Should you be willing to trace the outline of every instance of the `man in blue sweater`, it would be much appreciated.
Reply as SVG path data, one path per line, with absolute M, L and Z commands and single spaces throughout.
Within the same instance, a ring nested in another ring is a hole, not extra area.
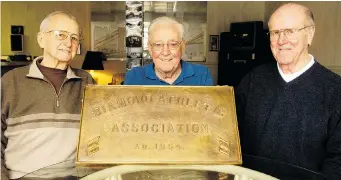
M 140 67 L 135 67 L 128 71 L 125 77 L 124 85 L 159 85 L 194 86 L 213 86 L 213 81 L 209 69 L 202 65 L 189 63 L 181 59 L 182 54 L 185 48 L 185 41 L 183 40 L 184 30 L 184 26 L 172 18 L 166 16 L 157 18 L 151 22 L 148 30 L 149 36 L 148 34 L 149 51 L 153 59 L 153 63 Z M 174 171 L 155 171 L 149 172 L 151 176 L 157 179 L 166 175 L 170 177 L 178 176 L 180 180 L 179 173 L 183 179 L 204 179 L 208 178 L 208 174 L 206 172 L 194 171 L 172 170 Z
M 153 60 L 153 64 L 149 64 L 142 67 L 136 67 L 127 72 L 124 82 L 125 85 L 203 85 L 213 85 L 213 81 L 209 69 L 202 65 L 189 63 L 181 59 L 183 53 L 185 48 L 185 40 L 183 40 L 184 30 L 184 26 L 175 20 L 169 17 L 159 17 L 151 22 L 148 32 L 149 34 L 148 38 L 149 50 Z
M 297 4 L 289 3 L 281 6 L 273 13 L 269 21 L 269 35 L 272 52 L 277 62 L 259 66 L 246 75 L 236 90 L 236 99 L 239 125 L 243 156 L 243 166 L 283 179 L 320 179 L 341 180 L 341 77 L 330 71 L 317 62 L 312 55 L 308 53 L 308 48 L 311 44 L 315 33 L 315 26 L 313 14 L 308 8 Z

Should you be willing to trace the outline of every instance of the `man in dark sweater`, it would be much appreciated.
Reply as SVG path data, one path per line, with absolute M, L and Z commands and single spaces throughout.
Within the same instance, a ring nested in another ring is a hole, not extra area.
M 283 179 L 322 179 L 341 180 L 341 78 L 318 63 L 308 51 L 308 47 L 312 42 L 315 30 L 314 18 L 312 12 L 306 7 L 296 4 L 289 3 L 281 6 L 273 13 L 269 21 L 269 34 L 272 52 L 277 62 L 260 66 L 252 70 L 242 81 L 236 89 L 236 101 L 243 157 L 243 166 Z

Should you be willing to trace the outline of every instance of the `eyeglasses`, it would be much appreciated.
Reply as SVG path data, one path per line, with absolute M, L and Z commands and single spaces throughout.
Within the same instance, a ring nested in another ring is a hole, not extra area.
M 277 30 L 269 31 L 269 33 L 266 33 L 269 35 L 270 39 L 270 41 L 277 41 L 279 39 L 279 35 L 283 32 L 284 35 L 287 39 L 292 40 L 297 38 L 297 32 L 298 32 L 304 29 L 309 27 L 313 27 L 313 25 L 309 26 L 306 26 L 302 28 L 298 29 L 287 29 Z
M 56 39 L 59 40 L 64 40 L 68 38 L 70 35 L 71 42 L 74 44 L 78 44 L 81 40 L 79 36 L 80 35 L 70 33 L 70 32 L 65 31 L 61 30 L 50 30 L 52 31 L 48 31 L 44 33 L 49 33 L 53 32 L 55 36 Z
M 181 44 L 183 42 L 181 41 L 171 41 L 167 42 L 167 45 L 170 50 L 177 50 Z M 165 44 L 160 42 L 156 42 L 158 43 L 152 43 L 150 44 L 153 50 L 156 51 L 160 51 L 164 48 Z

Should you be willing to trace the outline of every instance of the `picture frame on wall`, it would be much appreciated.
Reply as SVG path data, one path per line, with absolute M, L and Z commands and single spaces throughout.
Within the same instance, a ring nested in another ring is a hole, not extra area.
M 219 35 L 210 35 L 209 46 L 209 50 L 212 51 L 219 51 Z
M 108 60 L 119 60 L 126 57 L 126 44 L 121 42 L 125 42 L 125 21 L 114 22 L 96 21 L 92 21 L 91 24 L 91 51 L 96 51 L 103 52 L 107 59 Z
M 143 66 L 142 65 L 142 59 L 140 58 L 136 58 L 132 59 L 134 58 L 129 58 L 128 60 L 127 58 L 126 66 L 126 70 L 128 71 L 135 67 Z

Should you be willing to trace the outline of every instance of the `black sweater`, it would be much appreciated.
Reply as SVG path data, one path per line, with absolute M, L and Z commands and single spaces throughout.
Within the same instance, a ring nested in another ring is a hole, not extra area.
M 246 75 L 240 84 L 236 89 L 236 98 L 239 128 L 242 147 L 243 159 L 249 155 L 271 160 L 282 163 L 304 168 L 309 171 L 314 172 L 321 173 L 329 179 L 341 180 L 341 78 L 318 63 L 316 61 L 313 66 L 297 78 L 287 83 L 283 79 L 278 71 L 276 63 L 266 64 L 256 68 Z M 276 171 L 282 171 L 277 166 L 259 167 L 249 166 L 248 168 L 256 169 L 265 173 L 276 176 L 282 179 L 290 179 L 295 177 L 295 174 L 290 174 L 291 170 L 282 169 L 289 172 L 273 173 Z

